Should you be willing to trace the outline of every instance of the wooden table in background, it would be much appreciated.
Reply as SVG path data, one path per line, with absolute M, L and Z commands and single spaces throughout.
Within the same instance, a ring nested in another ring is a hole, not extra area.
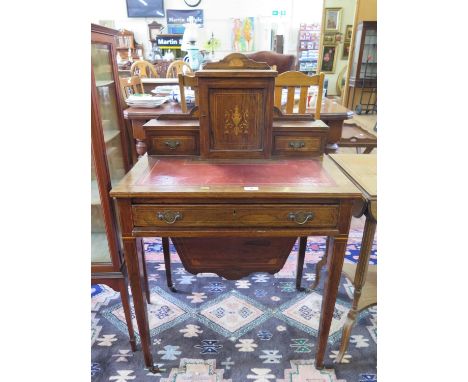
M 338 143 L 340 147 L 355 147 L 358 153 L 364 147 L 364 154 L 368 154 L 372 152 L 373 149 L 377 147 L 377 137 L 361 127 L 354 123 L 350 124 L 343 124 L 342 136 Z
M 183 114 L 179 103 L 171 101 L 172 102 L 167 102 L 159 107 L 155 108 L 143 108 L 131 107 L 125 110 L 124 111 L 124 118 L 131 121 L 132 135 L 135 141 L 135 149 L 138 156 L 139 157 L 143 156 L 147 151 L 147 146 L 145 142 L 145 134 L 143 129 L 143 125 L 150 120 L 156 118 L 162 114 Z
M 145 135 L 143 129 L 143 125 L 150 120 L 156 118 L 161 114 L 182 113 L 179 103 L 173 102 L 168 102 L 159 107 L 150 109 L 146 108 L 141 108 L 131 107 L 124 110 L 124 118 L 131 121 L 131 126 L 137 154 L 140 157 L 146 153 L 147 149 L 145 142 Z M 353 112 L 345 107 L 337 103 L 333 100 L 325 98 L 321 111 L 321 120 L 330 127 L 328 136 L 326 153 L 335 153 L 338 149 L 338 143 L 341 138 L 343 125 L 344 120 L 352 118 Z M 141 79 L 153 85 L 159 80 L 177 80 L 175 79 L 166 79 L 150 78 L 148 79 Z M 316 109 L 308 107 L 307 112 L 313 114 Z
M 145 92 L 151 94 L 151 90 L 152 90 L 157 86 L 165 86 L 178 85 L 178 78 L 141 78 L 141 81 L 143 85 Z
M 354 113 L 353 111 L 338 103 L 334 99 L 325 98 L 320 112 L 322 121 L 330 127 L 326 151 L 328 153 L 334 153 L 339 149 L 338 143 L 342 135 L 343 121 L 353 117 Z M 305 112 L 313 114 L 315 113 L 315 108 L 307 108 Z
M 335 362 L 340 362 L 344 355 L 348 346 L 351 330 L 355 322 L 358 313 L 362 310 L 376 303 L 377 292 L 376 271 L 374 267 L 372 282 L 368 282 L 368 288 L 365 288 L 366 281 L 370 256 L 377 224 L 377 160 L 376 155 L 340 154 L 335 154 L 330 156 L 347 177 L 359 188 L 364 197 L 363 202 L 357 205 L 354 209 L 353 213 L 355 217 L 367 216 L 366 217 L 361 247 L 357 266 L 351 265 L 342 269 L 348 273 L 354 273 L 354 295 L 352 307 L 348 314 L 347 320 L 344 326 L 340 349 Z

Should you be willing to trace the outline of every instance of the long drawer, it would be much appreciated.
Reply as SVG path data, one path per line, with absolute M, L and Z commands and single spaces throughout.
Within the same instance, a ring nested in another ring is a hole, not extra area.
M 285 204 L 277 205 L 244 205 L 227 204 L 223 205 L 133 205 L 133 220 L 135 226 L 146 227 L 165 227 L 169 226 L 180 227 L 266 227 L 272 228 L 279 227 L 287 228 L 300 227 L 335 227 L 338 221 L 339 205 L 289 205 Z

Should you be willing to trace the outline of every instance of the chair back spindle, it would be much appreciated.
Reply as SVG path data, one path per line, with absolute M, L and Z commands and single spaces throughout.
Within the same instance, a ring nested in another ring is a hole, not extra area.
M 144 94 L 144 89 L 140 77 L 136 76 L 132 76 L 130 77 L 120 78 L 120 85 L 122 98 L 124 102 L 131 94 Z
M 189 65 L 185 62 L 181 60 L 176 60 L 171 63 L 167 69 L 166 78 L 177 78 L 179 74 L 184 74 L 193 73 L 193 71 Z
M 278 109 L 282 110 L 282 94 L 283 88 L 287 88 L 287 94 L 285 110 L 286 114 L 294 114 L 295 100 L 295 94 L 296 88 L 300 88 L 298 107 L 298 114 L 306 114 L 308 88 L 311 86 L 318 86 L 318 91 L 315 112 L 315 118 L 316 120 L 320 119 L 324 78 L 324 74 L 322 73 L 313 76 L 309 76 L 303 73 L 296 71 L 289 71 L 281 74 L 276 77 L 275 84 L 275 89 L 274 104 Z
M 185 75 L 180 73 L 178 75 L 180 95 L 180 102 L 181 108 L 183 113 L 187 113 L 188 111 L 185 92 L 185 87 L 189 87 L 193 89 L 195 93 L 195 105 L 198 105 L 198 82 L 197 78 L 193 75 Z
M 136 60 L 132 65 L 130 69 L 131 73 L 131 76 L 138 76 L 141 78 L 158 78 L 159 76 L 155 68 L 152 64 L 147 61 L 143 60 Z

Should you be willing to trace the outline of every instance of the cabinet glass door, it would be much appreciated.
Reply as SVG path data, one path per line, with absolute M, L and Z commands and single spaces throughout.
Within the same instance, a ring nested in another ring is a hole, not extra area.
M 377 31 L 374 29 L 367 29 L 365 32 L 363 51 L 360 78 L 372 78 L 376 77 L 377 73 Z
M 117 99 L 118 95 L 117 91 L 118 85 L 114 76 L 111 44 L 92 42 L 92 67 L 94 75 L 96 91 L 98 98 L 98 105 L 100 120 L 100 127 L 103 133 L 105 147 L 104 148 L 108 171 L 102 171 L 96 174 L 96 170 L 93 166 L 92 174 L 92 262 L 111 262 L 107 240 L 112 240 L 112 238 L 107 238 L 105 234 L 105 223 L 102 212 L 101 203 L 97 186 L 96 175 L 103 178 L 104 182 L 108 184 L 107 176 L 109 177 L 111 187 L 116 185 L 126 173 L 124 155 L 125 155 L 122 143 L 123 138 L 119 116 L 120 111 Z M 106 223 L 110 225 L 114 223 L 110 222 Z M 110 228 L 109 232 L 113 232 Z
M 92 157 L 91 166 L 92 164 L 91 171 L 91 257 L 92 263 L 111 263 L 109 247 L 107 239 L 105 223 L 102 207 L 102 203 L 98 187 L 97 179 L 94 164 L 94 157 Z
M 122 145 L 122 136 L 119 124 L 118 112 L 120 112 L 117 101 L 117 85 L 114 78 L 112 66 L 112 62 L 110 45 L 101 43 L 92 43 L 92 62 L 99 102 L 102 129 L 103 129 L 107 158 L 111 180 L 111 184 L 114 185 L 125 175 L 124 155 Z
M 357 69 L 359 58 L 360 46 L 361 45 L 356 42 L 359 42 L 361 38 L 362 31 L 362 27 L 358 27 L 356 31 L 356 35 L 354 40 L 356 43 L 354 47 L 353 59 L 352 68 L 350 76 L 352 77 L 356 77 L 357 73 Z

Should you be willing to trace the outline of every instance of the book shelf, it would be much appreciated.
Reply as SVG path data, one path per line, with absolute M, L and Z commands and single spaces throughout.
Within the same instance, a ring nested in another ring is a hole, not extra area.
M 121 59 L 125 61 L 129 60 L 129 51 L 133 60 L 139 59 L 138 50 L 141 50 L 141 55 L 143 55 L 143 45 L 136 43 L 134 37 L 134 33 L 127 30 L 123 29 L 119 31 L 119 32 L 115 39 L 116 41 L 116 46 L 115 48 L 120 55 Z
M 312 75 L 316 73 L 318 61 L 319 53 L 320 39 L 321 27 L 320 23 L 315 23 L 311 24 L 300 24 L 298 36 L 298 65 L 297 70 Z

